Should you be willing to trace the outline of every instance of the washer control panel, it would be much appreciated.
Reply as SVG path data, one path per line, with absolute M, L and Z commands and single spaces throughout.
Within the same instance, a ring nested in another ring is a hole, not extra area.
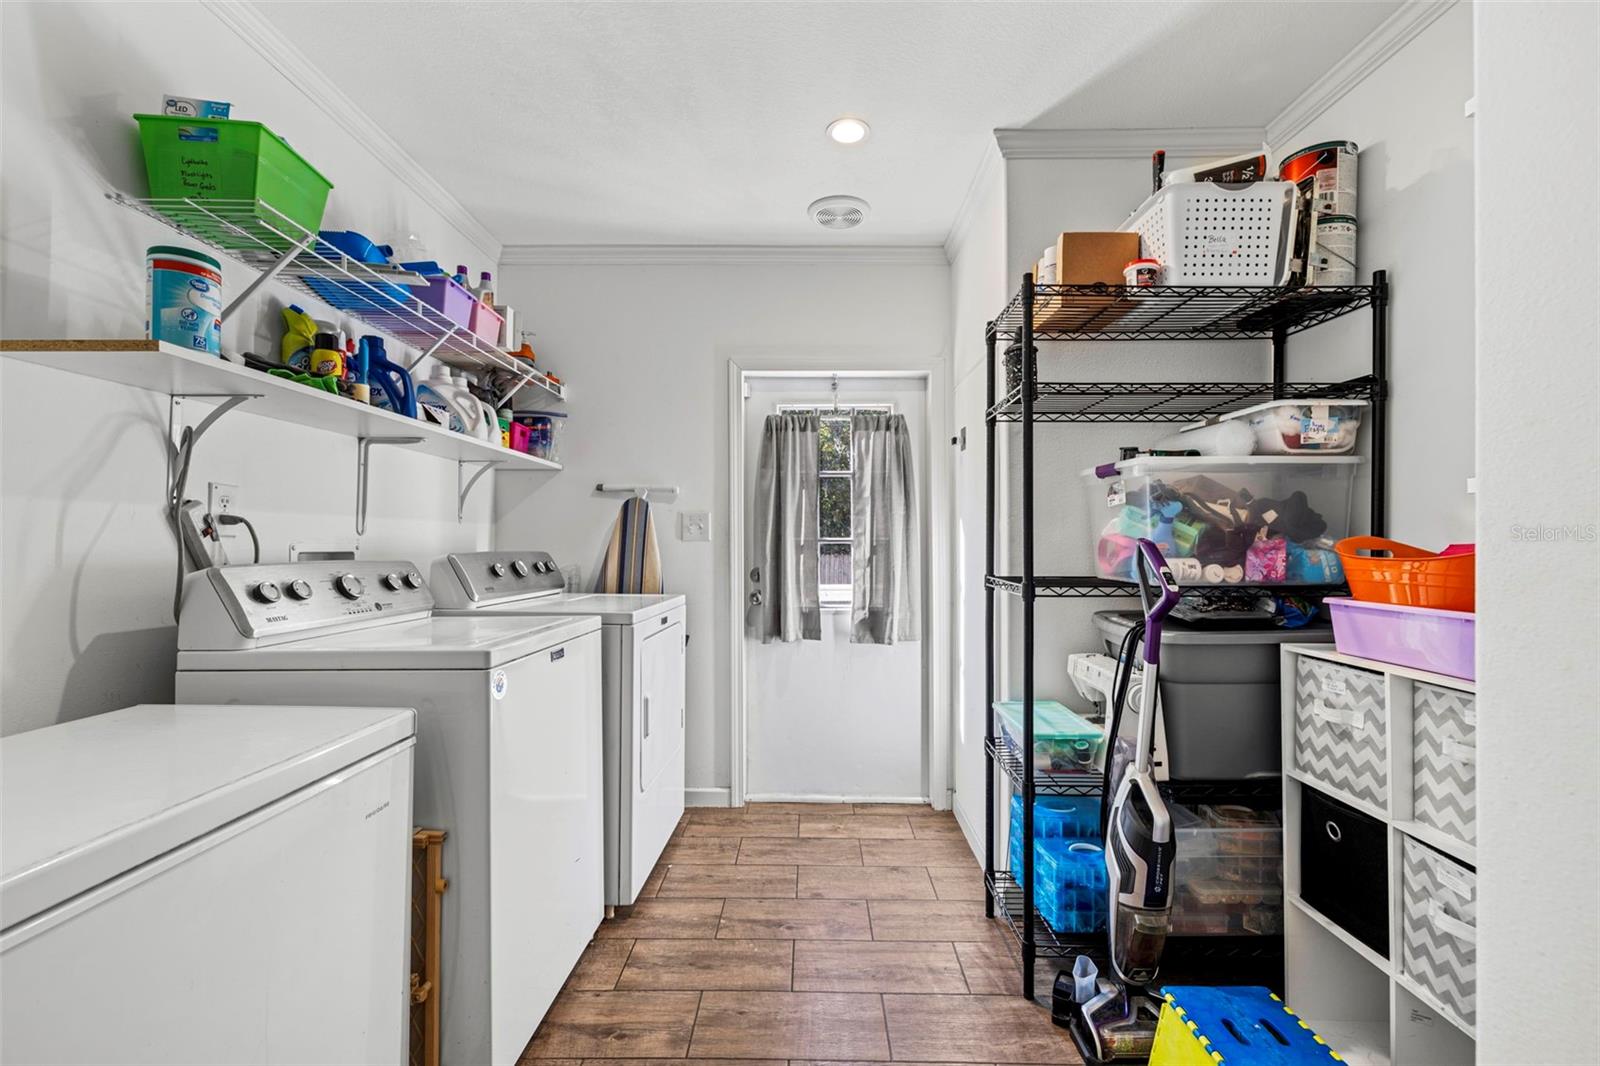
M 184 616 L 189 614 L 189 597 L 213 593 L 242 636 L 256 639 L 338 626 L 366 619 L 387 621 L 399 615 L 431 612 L 435 602 L 419 568 L 408 562 L 336 560 L 220 567 L 193 576 L 202 579 L 186 597 Z
M 539 594 L 552 594 L 564 590 L 565 578 L 549 553 L 537 551 L 491 551 L 453 554 L 446 557 L 447 575 L 435 574 L 435 585 L 441 580 L 453 580 L 454 586 L 440 593 L 440 602 L 447 605 L 461 598 L 456 595 L 458 589 L 468 602 L 475 604 L 493 602 Z

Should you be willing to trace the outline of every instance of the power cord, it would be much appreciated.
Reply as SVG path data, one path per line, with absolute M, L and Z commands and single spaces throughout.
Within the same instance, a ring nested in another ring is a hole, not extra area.
M 1113 693 L 1108 713 L 1107 747 L 1103 757 L 1102 796 L 1100 819 L 1101 840 L 1105 841 L 1109 825 L 1110 808 L 1114 797 L 1113 787 L 1118 783 L 1113 781 L 1116 744 L 1120 728 L 1123 709 L 1131 682 L 1135 658 L 1139 651 L 1145 632 L 1145 621 L 1141 618 L 1133 622 L 1121 641 L 1113 686 Z
M 256 531 L 248 519 L 240 515 L 232 514 L 213 515 L 207 514 L 203 518 L 204 526 L 202 533 L 214 539 L 220 539 L 216 527 L 222 526 L 243 525 L 250 536 L 253 548 L 252 564 L 259 564 L 261 560 L 260 542 Z

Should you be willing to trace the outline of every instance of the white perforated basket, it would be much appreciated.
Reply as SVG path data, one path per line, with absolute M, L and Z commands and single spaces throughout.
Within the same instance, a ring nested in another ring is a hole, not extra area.
M 1286 284 L 1291 270 L 1291 249 L 1298 208 L 1297 186 L 1292 182 L 1262 181 L 1238 189 L 1207 182 L 1170 184 L 1148 198 L 1121 227 L 1121 231 L 1140 233 L 1143 256 L 1157 259 L 1164 265 L 1162 284 L 1197 286 L 1269 286 Z

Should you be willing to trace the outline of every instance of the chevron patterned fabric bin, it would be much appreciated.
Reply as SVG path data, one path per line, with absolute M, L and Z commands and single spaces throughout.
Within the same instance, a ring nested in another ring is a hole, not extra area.
M 1469 844 L 1475 844 L 1475 769 L 1476 735 L 1475 695 L 1418 683 L 1414 687 L 1413 740 L 1413 807 L 1415 820 Z
M 1469 1024 L 1475 1024 L 1475 872 L 1416 840 L 1406 837 L 1403 842 L 1401 969 Z
M 1388 792 L 1387 754 L 1387 708 L 1384 675 L 1300 655 L 1296 660 L 1293 757 L 1295 768 L 1338 791 L 1380 809 L 1387 808 Z

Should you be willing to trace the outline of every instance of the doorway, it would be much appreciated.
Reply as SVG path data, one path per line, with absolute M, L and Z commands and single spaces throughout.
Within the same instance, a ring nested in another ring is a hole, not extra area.
M 817 573 L 822 610 L 820 640 L 763 644 L 759 638 L 744 635 L 745 796 L 749 801 L 926 802 L 930 795 L 930 738 L 932 731 L 928 694 L 929 469 L 928 378 L 924 376 L 821 375 L 813 373 L 752 375 L 747 381 L 742 421 L 743 508 L 734 528 L 748 558 L 753 558 L 753 517 L 763 428 L 769 414 L 815 409 L 820 420 L 817 501 Z M 850 414 L 858 408 L 904 415 L 910 439 L 918 516 L 918 591 L 924 619 L 923 639 L 879 645 L 851 643 L 851 485 Z

